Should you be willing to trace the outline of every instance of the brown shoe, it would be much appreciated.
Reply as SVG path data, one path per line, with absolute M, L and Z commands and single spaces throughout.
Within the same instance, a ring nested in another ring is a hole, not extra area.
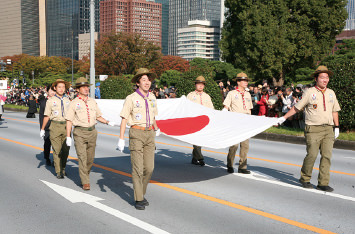
M 83 190 L 90 190 L 90 184 L 84 184 L 83 186 Z

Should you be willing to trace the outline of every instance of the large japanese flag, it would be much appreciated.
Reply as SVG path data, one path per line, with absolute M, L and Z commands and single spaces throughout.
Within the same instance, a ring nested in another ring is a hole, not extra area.
M 217 149 L 224 148 L 231 146 L 245 140 L 262 132 L 272 126 L 277 124 L 277 118 L 271 118 L 260 116 L 255 116 L 230 112 L 224 112 L 211 109 L 187 100 L 184 95 L 180 98 L 172 99 L 161 99 L 157 100 L 158 110 L 159 114 L 156 118 L 158 126 L 165 135 L 195 145 Z M 103 113 L 103 117 L 111 121 L 120 123 L 121 119 L 119 115 L 123 106 L 124 100 L 110 100 L 96 99 L 100 109 Z

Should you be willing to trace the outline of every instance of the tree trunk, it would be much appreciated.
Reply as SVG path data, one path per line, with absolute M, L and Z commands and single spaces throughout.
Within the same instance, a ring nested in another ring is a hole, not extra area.
M 280 87 L 284 85 L 284 81 L 283 72 L 282 70 L 279 75 L 279 79 L 274 78 L 276 77 L 271 78 L 273 79 L 273 84 L 275 87 L 278 86 Z

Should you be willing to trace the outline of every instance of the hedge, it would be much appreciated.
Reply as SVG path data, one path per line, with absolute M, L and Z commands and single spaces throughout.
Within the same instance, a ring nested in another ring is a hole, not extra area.
M 331 63 L 327 64 L 329 70 L 335 73 L 330 79 L 328 86 L 330 89 L 334 90 L 338 100 L 341 107 L 341 111 L 339 113 L 339 118 L 341 130 L 345 131 L 354 130 L 355 128 L 355 103 L 353 99 L 355 92 L 355 61 L 351 60 L 347 60 L 342 63 Z
M 133 89 L 134 85 L 131 81 L 133 75 L 121 75 L 119 76 L 112 76 L 106 79 L 105 81 L 101 82 L 100 87 L 101 97 L 104 99 L 125 99 L 129 94 L 133 93 Z

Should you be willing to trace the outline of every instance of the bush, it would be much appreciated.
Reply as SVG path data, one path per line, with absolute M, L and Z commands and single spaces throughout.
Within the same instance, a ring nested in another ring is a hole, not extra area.
M 104 99 L 124 99 L 134 91 L 133 89 L 134 85 L 131 81 L 133 75 L 122 75 L 118 76 L 112 76 L 108 78 L 100 84 L 101 97 Z
M 181 72 L 174 70 L 168 70 L 164 72 L 157 81 L 158 85 L 159 88 L 163 88 L 164 85 L 168 86 L 166 87 L 175 86 L 178 79 L 180 79 L 181 75 Z
M 334 90 L 338 100 L 341 107 L 341 111 L 339 113 L 339 118 L 341 130 L 349 131 L 355 129 L 355 103 L 352 99 L 355 92 L 355 60 L 346 60 L 341 63 L 328 63 L 327 65 L 329 70 L 333 71 L 334 75 L 330 79 L 328 87 Z
M 189 93 L 195 90 L 195 85 L 194 81 L 199 75 L 203 75 L 206 79 L 206 83 L 204 91 L 211 96 L 212 101 L 214 105 L 214 108 L 220 110 L 223 108 L 222 99 L 222 94 L 219 87 L 218 87 L 211 74 L 205 71 L 201 70 L 194 70 L 183 73 L 180 79 L 178 79 L 176 83 L 177 97 L 181 97 L 183 95 L 187 96 L 188 94 Z

